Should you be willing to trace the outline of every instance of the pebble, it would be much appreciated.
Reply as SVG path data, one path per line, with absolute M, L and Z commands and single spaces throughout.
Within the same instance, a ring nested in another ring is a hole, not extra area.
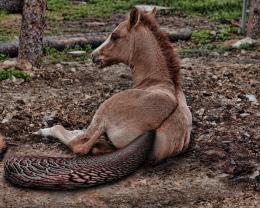
M 252 45 L 256 43 L 256 41 L 248 37 L 247 37 L 243 39 L 238 41 L 231 46 L 235 48 L 240 48 L 241 45 L 247 44 Z
M 57 68 L 62 68 L 63 66 L 59 63 L 57 64 L 56 65 Z
M 246 94 L 245 97 L 247 97 L 250 102 L 256 102 L 257 100 L 255 95 L 251 94 Z
M 240 114 L 240 117 L 244 118 L 245 117 L 249 116 L 251 114 L 247 113 L 244 113 Z
M 79 57 L 85 55 L 86 53 L 86 51 L 71 51 L 67 53 L 75 57 Z

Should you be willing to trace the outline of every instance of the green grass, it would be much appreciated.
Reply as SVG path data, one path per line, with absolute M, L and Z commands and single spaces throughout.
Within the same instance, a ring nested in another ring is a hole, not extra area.
M 211 31 L 207 29 L 197 30 L 192 33 L 192 41 L 195 41 L 193 42 L 199 46 L 197 47 L 205 46 L 207 43 L 209 47 L 213 47 L 208 43 L 216 42 L 214 41 L 220 42 L 225 41 L 231 39 L 232 35 L 237 33 L 237 28 L 232 26 L 224 25 L 222 25 L 218 27 L 216 31 L 212 32 Z
M 0 61 L 4 61 L 10 58 L 8 57 L 10 56 L 8 56 L 4 54 L 1 54 L 0 52 Z
M 239 48 L 240 49 L 249 50 L 253 50 L 257 48 L 259 46 L 257 44 L 253 44 L 243 43 L 245 44 L 241 44 Z
M 12 78 L 13 77 L 17 78 L 21 78 L 27 81 L 30 79 L 30 75 L 29 75 L 26 73 L 22 71 L 17 70 L 14 68 L 9 68 L 11 69 L 1 70 L 0 71 L 0 81 Z
M 198 30 L 193 32 L 192 35 L 192 39 L 195 43 L 200 45 L 210 43 L 211 41 L 211 35 L 209 30 L 204 29 L 202 30 Z
M 4 41 L 13 40 L 17 37 L 19 36 L 19 32 L 13 29 L 7 28 L 1 28 L 0 26 L 0 41 Z
M 105 17 L 110 15 L 115 12 L 118 12 L 130 9 L 131 7 L 141 1 L 135 0 L 130 0 L 132 1 L 126 0 L 92 0 L 78 4 L 73 4 L 71 1 L 67 0 L 48 0 L 48 10 L 47 15 L 49 19 L 54 20 L 60 19 L 69 20 L 78 20 L 83 17 L 90 16 Z
M 155 3 L 166 6 L 170 6 L 174 8 L 175 12 L 177 10 L 179 11 L 196 13 L 209 16 L 211 18 L 216 20 L 223 19 L 236 19 L 240 18 L 241 14 L 242 6 L 242 0 L 155 0 L 150 0 L 149 3 Z
M 44 49 L 44 53 L 45 55 L 43 59 L 43 63 L 46 64 L 54 64 L 59 63 L 65 61 L 83 61 L 87 59 L 88 58 L 88 53 L 92 51 L 91 47 L 88 45 L 84 47 L 77 46 L 73 47 L 66 47 L 64 50 L 60 51 L 54 48 L 48 48 Z M 67 53 L 70 51 L 76 51 L 74 50 L 79 50 L 86 51 L 87 53 L 87 54 L 79 57 L 75 57 Z
M 0 21 L 8 17 L 9 14 L 5 11 L 1 10 L 0 11 Z

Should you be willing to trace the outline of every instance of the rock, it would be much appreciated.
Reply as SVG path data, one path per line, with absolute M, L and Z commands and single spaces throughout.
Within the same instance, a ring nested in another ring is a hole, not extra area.
M 253 171 L 255 172 L 248 178 L 252 179 L 256 179 L 256 176 L 257 178 L 260 174 L 259 170 L 255 170 L 257 171 Z
M 244 118 L 245 117 L 249 116 L 251 114 L 247 113 L 244 113 L 240 114 L 240 117 Z
M 17 63 L 17 61 L 15 60 L 7 60 L 3 62 L 3 66 L 2 66 L 4 69 L 7 68 L 15 67 Z
M 246 50 L 242 49 L 241 52 L 241 54 L 246 54 L 247 53 Z
M 75 57 L 79 57 L 85 55 L 86 55 L 86 51 L 71 51 L 67 53 Z
M 217 32 L 216 31 L 210 31 L 210 36 L 211 34 L 214 38 L 217 34 Z
M 63 66 L 59 63 L 57 64 L 56 65 L 57 68 L 62 68 Z
M 202 92 L 203 96 L 208 97 L 208 96 L 212 96 L 212 93 L 210 92 L 204 91 Z
M 197 111 L 196 112 L 197 115 L 202 116 L 205 112 L 205 110 L 206 109 L 202 108 Z
M 231 46 L 235 48 L 240 48 L 242 44 L 243 45 L 245 44 L 252 45 L 256 43 L 256 41 L 248 37 L 247 37 L 243 39 L 238 41 Z
M 248 98 L 249 101 L 252 102 L 256 102 L 257 100 L 255 95 L 251 94 L 246 94 L 245 97 Z
M 221 55 L 217 52 L 215 51 L 213 52 L 212 52 L 209 54 L 216 57 Z
M 226 52 L 222 55 L 226 57 L 229 56 L 229 52 Z
M 191 38 L 192 34 L 192 30 L 189 28 L 182 28 L 179 30 L 175 30 L 177 31 L 173 30 L 165 29 L 162 28 L 162 30 L 166 31 L 167 34 L 171 41 L 184 40 L 189 40 Z

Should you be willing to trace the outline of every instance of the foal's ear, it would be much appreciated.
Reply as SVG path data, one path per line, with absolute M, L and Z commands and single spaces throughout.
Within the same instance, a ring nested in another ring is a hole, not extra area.
M 157 13 L 157 10 L 155 6 L 149 13 L 148 11 L 148 15 L 151 17 L 155 18 Z
M 135 27 L 140 23 L 140 19 L 141 13 L 139 9 L 135 7 L 134 6 L 130 13 L 129 18 L 128 26 L 128 30 L 130 30 Z

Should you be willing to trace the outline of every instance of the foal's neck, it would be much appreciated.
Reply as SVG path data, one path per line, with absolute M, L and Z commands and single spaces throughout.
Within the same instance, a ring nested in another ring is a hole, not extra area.
M 168 84 L 173 84 L 171 80 L 166 61 L 161 49 L 157 41 L 151 33 L 147 35 L 141 39 L 136 41 L 134 53 L 131 63 L 131 67 L 133 72 L 133 82 L 134 88 L 140 88 L 144 89 L 149 87 L 153 85 L 165 83 Z

